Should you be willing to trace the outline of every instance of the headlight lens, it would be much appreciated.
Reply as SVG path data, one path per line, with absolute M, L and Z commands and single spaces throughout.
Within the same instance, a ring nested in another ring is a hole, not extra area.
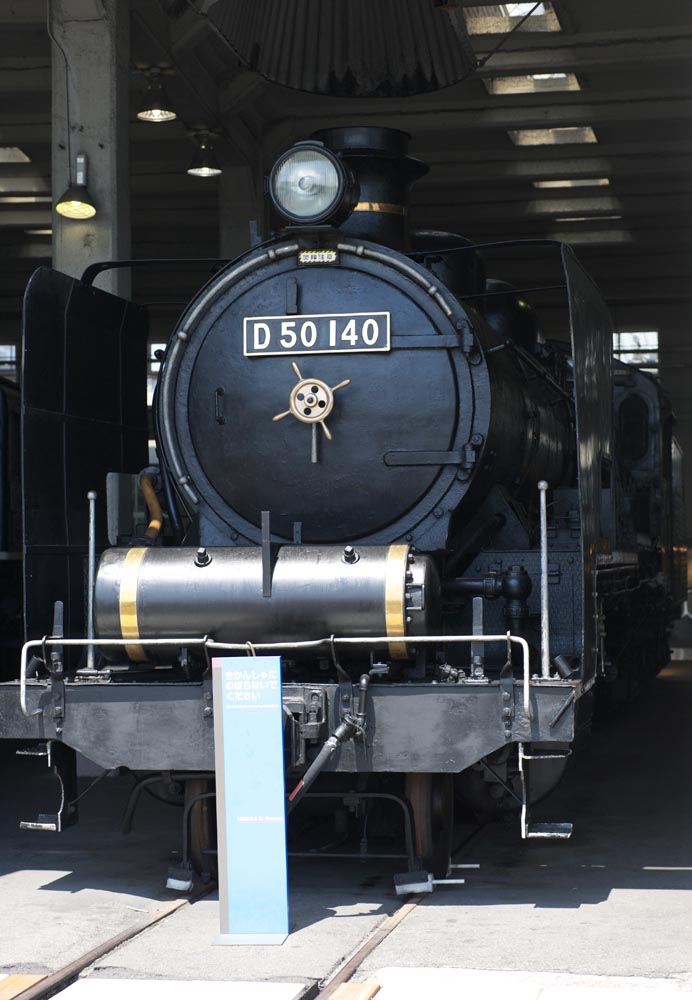
M 323 148 L 308 145 L 290 150 L 279 159 L 273 168 L 270 180 L 270 192 L 277 209 L 288 219 L 297 223 L 320 222 L 330 218 L 343 201 L 346 185 L 346 175 L 343 166 L 335 156 Z

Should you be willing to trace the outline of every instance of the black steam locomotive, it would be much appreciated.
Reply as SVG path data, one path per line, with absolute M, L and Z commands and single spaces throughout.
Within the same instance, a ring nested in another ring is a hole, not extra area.
M 0 685 L 0 724 L 6 737 L 44 740 L 55 768 L 72 747 L 103 766 L 171 774 L 196 799 L 214 768 L 209 659 L 220 651 L 280 652 L 283 658 L 284 747 L 291 808 L 319 777 L 322 789 L 367 811 L 378 794 L 400 801 L 418 860 L 437 874 L 447 869 L 455 788 L 481 810 L 511 794 L 522 802 L 522 836 L 569 836 L 569 824 L 531 824 L 531 774 L 546 788 L 561 770 L 575 736 L 578 715 L 599 677 L 624 694 L 666 663 L 668 630 L 687 589 L 680 460 L 669 402 L 655 379 L 611 358 L 612 331 L 606 306 L 567 246 L 551 245 L 563 277 L 571 343 L 544 342 L 531 307 L 517 290 L 485 275 L 482 249 L 451 233 L 407 231 L 408 188 L 427 168 L 407 155 L 407 135 L 385 128 L 327 129 L 281 155 L 268 185 L 281 230 L 215 275 L 185 310 L 165 351 L 153 409 L 158 467 L 145 469 L 147 432 L 143 397 L 147 321 L 142 309 L 51 271 L 36 272 L 26 295 L 23 399 L 25 608 L 27 636 L 20 681 Z M 98 491 L 89 559 L 85 497 Z M 63 811 L 36 824 L 55 829 L 71 818 Z

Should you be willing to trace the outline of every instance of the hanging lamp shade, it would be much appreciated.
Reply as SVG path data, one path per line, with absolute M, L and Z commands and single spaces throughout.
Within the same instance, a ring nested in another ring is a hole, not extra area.
M 187 170 L 187 174 L 203 178 L 208 178 L 220 175 L 222 171 L 214 151 L 209 135 L 205 133 L 199 137 L 199 147 L 190 165 Z
M 85 154 L 78 154 L 76 160 L 75 183 L 68 186 L 56 203 L 55 208 L 57 213 L 66 218 L 81 220 L 92 218 L 96 213 L 96 208 L 87 186 L 87 167 Z
M 469 75 L 477 65 L 461 12 L 432 0 L 218 0 L 208 9 L 208 16 L 243 64 L 272 82 L 302 91 L 340 97 L 404 97 L 448 87 Z
M 157 69 L 149 72 L 149 81 L 142 97 L 137 117 L 140 120 L 156 123 L 175 120 L 177 116 L 166 94 Z

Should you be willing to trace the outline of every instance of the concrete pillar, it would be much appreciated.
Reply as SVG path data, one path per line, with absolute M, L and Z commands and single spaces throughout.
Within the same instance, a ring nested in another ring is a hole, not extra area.
M 219 252 L 222 257 L 233 258 L 244 252 L 263 238 L 265 209 L 262 193 L 262 178 L 261 173 L 247 166 L 225 166 L 218 182 L 219 214 Z
M 129 0 L 49 0 L 51 32 L 55 40 L 52 47 L 52 191 L 54 202 L 74 179 L 75 159 L 78 153 L 86 153 L 88 164 L 88 187 L 97 208 L 95 217 L 83 221 L 63 218 L 53 210 L 53 267 L 74 276 L 80 276 L 86 266 L 96 261 L 130 257 L 130 215 L 128 122 L 129 116 Z M 128 270 L 114 270 L 97 278 L 96 285 L 124 297 L 129 297 L 130 279 Z

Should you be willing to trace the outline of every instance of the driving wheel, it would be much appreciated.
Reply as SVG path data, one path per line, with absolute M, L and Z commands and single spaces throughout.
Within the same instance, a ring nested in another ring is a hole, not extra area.
M 453 775 L 446 773 L 409 773 L 406 778 L 406 795 L 412 807 L 414 819 L 416 852 L 426 870 L 431 871 L 436 878 L 444 878 L 448 873 L 452 846 L 454 807 Z

